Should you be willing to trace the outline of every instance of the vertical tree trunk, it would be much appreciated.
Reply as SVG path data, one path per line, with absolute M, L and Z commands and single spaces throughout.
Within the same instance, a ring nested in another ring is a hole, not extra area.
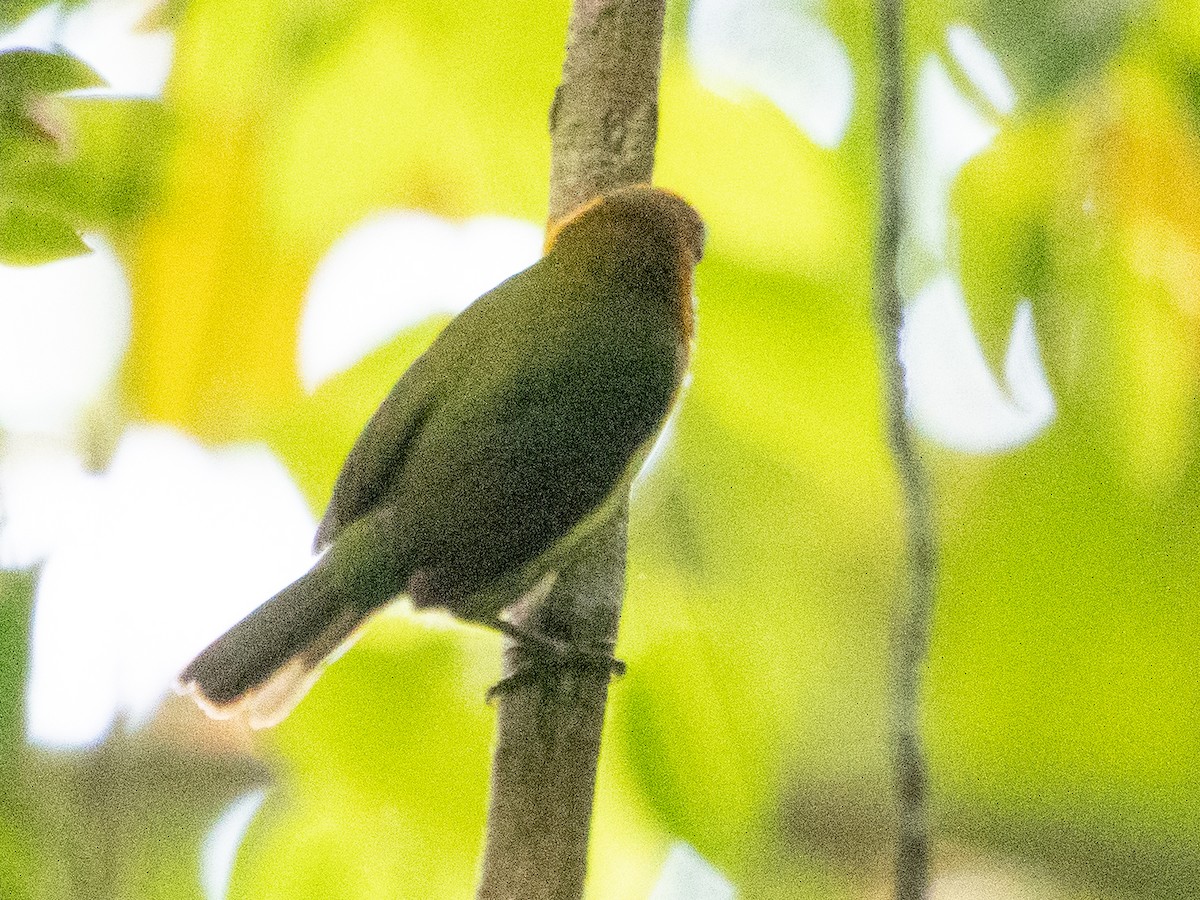
M 568 670 L 515 681 L 500 696 L 485 849 L 478 894 L 479 900 L 577 900 L 583 893 L 595 779 L 608 690 L 608 672 Z M 552 153 L 549 204 L 550 224 L 603 191 L 651 179 L 657 128 L 657 101 L 664 0 L 576 0 L 570 20 L 563 76 L 550 110 Z M 623 497 L 611 518 L 591 535 L 544 601 L 518 612 L 518 623 L 578 646 L 611 648 L 615 643 L 624 589 L 627 507 Z M 505 674 L 518 670 L 522 648 L 510 644 L 505 651 Z

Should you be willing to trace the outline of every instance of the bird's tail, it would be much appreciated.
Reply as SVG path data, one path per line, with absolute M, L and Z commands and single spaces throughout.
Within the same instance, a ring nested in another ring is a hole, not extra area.
M 318 677 L 327 659 L 350 641 L 368 613 L 346 597 L 332 568 L 322 559 L 311 571 L 257 608 L 198 655 L 177 678 L 179 691 L 192 695 L 203 709 L 217 719 L 244 714 L 252 728 L 268 727 L 281 721 L 299 702 Z

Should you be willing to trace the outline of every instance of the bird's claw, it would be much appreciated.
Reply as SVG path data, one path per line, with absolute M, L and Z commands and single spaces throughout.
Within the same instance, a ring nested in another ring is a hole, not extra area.
M 537 631 L 520 627 L 504 620 L 497 620 L 496 627 L 525 651 L 524 657 L 518 660 L 512 672 L 504 677 L 488 690 L 486 698 L 489 703 L 496 697 L 511 690 L 514 686 L 528 678 L 548 673 L 556 674 L 569 670 L 601 673 L 608 677 L 624 675 L 626 664 L 613 656 L 613 644 L 606 642 L 590 646 L 573 645 Z

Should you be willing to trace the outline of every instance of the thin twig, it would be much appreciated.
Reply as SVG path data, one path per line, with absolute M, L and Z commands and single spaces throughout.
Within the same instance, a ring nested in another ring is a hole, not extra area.
M 886 433 L 897 471 L 905 510 L 907 589 L 896 608 L 893 642 L 893 765 L 899 825 L 895 878 L 896 900 L 922 900 L 927 893 L 930 850 L 926 763 L 920 728 L 921 679 L 930 637 L 937 589 L 937 547 L 929 483 L 906 416 L 905 387 L 899 349 L 902 304 L 897 263 L 903 223 L 903 155 L 905 86 L 903 52 L 903 0 L 878 0 L 879 102 L 877 128 L 880 205 L 874 277 L 875 315 L 880 345 Z
M 497 735 L 479 900 L 577 900 L 582 896 L 596 772 L 608 690 L 608 672 L 600 669 L 516 680 L 499 697 Z M 549 213 L 551 223 L 597 194 L 621 186 L 651 180 L 657 125 L 657 99 L 664 0 L 576 0 L 572 11 L 562 80 L 549 113 L 552 148 Z M 619 501 L 612 517 L 586 541 L 547 599 L 519 613 L 522 624 L 580 647 L 614 646 L 624 590 L 627 504 Z M 509 644 L 505 653 L 505 675 L 520 670 L 521 647 Z

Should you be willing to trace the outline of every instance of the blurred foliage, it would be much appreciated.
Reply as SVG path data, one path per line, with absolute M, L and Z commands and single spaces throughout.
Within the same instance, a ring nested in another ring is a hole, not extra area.
M 19 49 L 0 53 L 0 172 L 4 173 L 0 181 L 0 260 L 6 263 L 33 264 L 88 252 L 72 224 L 61 216 L 61 212 L 37 203 L 24 186 L 58 167 L 67 139 L 61 116 L 50 101 L 51 95 L 103 83 L 97 74 L 81 62 L 65 54 Z
M 65 92 L 104 85 L 102 79 L 83 63 L 64 53 L 16 50 L 0 53 L 0 263 L 34 264 L 88 252 L 77 231 L 101 226 L 118 235 L 122 225 L 148 213 L 159 176 L 154 166 L 167 135 L 163 106 L 151 101 L 109 97 L 55 96 Z
M 1200 879 L 1200 556 L 1200 458 L 1197 453 L 1200 265 L 1200 20 L 1187 2 L 961 2 L 911 6 L 910 57 L 947 56 L 946 26 L 970 23 L 997 54 L 1020 99 L 988 149 L 968 163 L 954 184 L 951 252 L 986 359 L 999 371 L 1018 300 L 1029 298 L 1059 416 L 1031 445 L 1003 455 L 970 456 L 925 443 L 937 485 L 944 564 L 927 708 L 943 871 L 1010 866 L 1047 898 L 1193 898 Z M 694 376 L 661 457 L 636 488 L 627 603 L 619 651 L 631 670 L 614 687 L 594 828 L 591 897 L 646 897 L 670 840 L 688 840 L 750 897 L 881 897 L 887 875 L 886 650 L 902 520 L 880 431 L 868 285 L 873 227 L 873 34 L 868 3 L 830 0 L 821 11 L 854 65 L 856 100 L 849 134 L 836 151 L 821 150 L 765 99 L 732 102 L 707 90 L 688 65 L 683 5 L 669 13 L 656 179 L 693 200 L 709 222 L 710 248 L 696 278 L 701 313 Z M 546 118 L 560 66 L 568 3 L 195 0 L 166 7 L 175 29 L 175 63 L 163 101 L 51 96 L 94 79 L 62 54 L 8 60 L 0 129 L 3 258 L 31 263 L 77 249 L 79 227 L 110 235 L 132 279 L 133 333 L 120 384 L 128 417 L 171 424 L 211 442 L 266 441 L 319 511 L 346 452 L 379 398 L 446 320 L 424 321 L 307 395 L 297 375 L 297 333 L 306 285 L 321 256 L 347 228 L 378 208 L 414 206 L 454 218 L 489 212 L 542 220 L 549 158 Z M 240 850 L 230 895 L 239 898 L 470 896 L 483 826 L 493 713 L 481 700 L 498 671 L 497 638 L 469 628 L 430 629 L 402 615 L 383 617 L 284 724 L 254 740 L 275 781 Z M 0 803 L 0 895 L 14 896 L 198 897 L 198 842 L 229 799 L 265 778 L 244 745 L 173 704 L 150 728 L 77 755 L 19 752 L 19 699 L 31 581 L 6 574 L 0 585 L 0 767 L 22 759 L 20 785 Z M 12 25 L 31 4 L 3 4 L 0 23 Z
M 5 0 L 0 5 L 0 27 L 9 28 L 14 27 L 36 10 L 46 5 L 45 0 Z
M 0 783 L 9 783 L 15 774 L 11 767 L 24 743 L 22 723 L 24 715 L 23 691 L 28 669 L 28 654 L 26 649 L 33 596 L 34 580 L 30 574 L 23 572 L 0 572 L 0 650 Z
M 1019 93 L 1035 104 L 1044 102 L 1088 78 L 1102 73 L 1111 58 L 1120 48 L 1126 25 L 1137 8 L 1152 5 L 1139 0 L 1106 0 L 1085 6 L 1071 0 L 982 0 L 971 19 L 988 45 L 1006 61 L 1008 73 Z
M 24 684 L 28 673 L 28 633 L 33 604 L 34 578 L 28 572 L 0 572 L 0 894 L 19 900 L 32 896 L 34 834 L 23 795 L 15 787 L 21 775 L 20 761 L 23 753 Z

